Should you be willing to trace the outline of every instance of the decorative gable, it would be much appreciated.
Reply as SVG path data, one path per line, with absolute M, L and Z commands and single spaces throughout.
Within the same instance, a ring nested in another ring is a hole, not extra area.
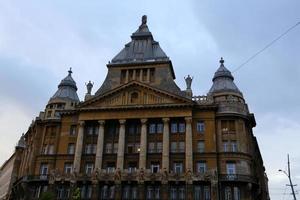
M 190 99 L 177 96 L 161 90 L 136 82 L 132 82 L 121 87 L 107 93 L 101 96 L 98 96 L 85 102 L 80 106 L 83 108 L 92 108 L 111 107 L 130 106 L 145 105 L 143 106 L 152 105 L 175 104 L 192 103 Z

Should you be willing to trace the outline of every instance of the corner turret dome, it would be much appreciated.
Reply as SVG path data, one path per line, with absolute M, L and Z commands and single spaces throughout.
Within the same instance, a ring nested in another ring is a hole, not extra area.
M 228 92 L 233 92 L 242 95 L 242 94 L 238 88 L 233 81 L 234 81 L 234 78 L 229 70 L 224 66 L 224 61 L 222 57 L 220 61 L 220 66 L 217 71 L 216 71 L 212 80 L 213 82 L 213 84 L 210 90 L 209 89 L 209 94 L 219 93 Z
M 58 86 L 58 89 L 54 95 L 50 98 L 49 102 L 52 102 L 50 101 L 58 99 L 65 100 L 69 100 L 75 102 L 79 102 L 79 99 L 77 93 L 77 88 L 76 83 L 71 76 L 72 72 L 71 67 L 69 71 L 68 70 L 68 75 L 62 80 Z

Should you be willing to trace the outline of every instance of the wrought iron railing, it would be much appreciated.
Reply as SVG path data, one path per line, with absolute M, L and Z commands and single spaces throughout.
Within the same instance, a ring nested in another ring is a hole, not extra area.
M 228 181 L 245 182 L 252 182 L 252 183 L 256 182 L 256 181 L 255 177 L 250 175 L 236 174 L 221 174 L 220 177 L 220 181 Z

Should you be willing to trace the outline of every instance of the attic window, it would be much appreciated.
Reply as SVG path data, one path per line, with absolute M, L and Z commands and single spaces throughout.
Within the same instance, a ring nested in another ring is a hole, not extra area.
M 133 103 L 137 103 L 138 101 L 138 93 L 137 92 L 133 92 L 132 94 L 131 92 L 130 102 Z

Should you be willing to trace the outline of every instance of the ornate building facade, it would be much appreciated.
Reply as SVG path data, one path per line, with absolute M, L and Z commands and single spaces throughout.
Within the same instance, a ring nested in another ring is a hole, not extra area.
M 224 65 L 224 60 L 220 59 L 220 66 L 214 74 L 211 88 L 206 96 L 193 96 L 191 87 L 192 79 L 189 75 L 185 78 L 187 86 L 186 90 L 181 90 L 175 83 L 175 75 L 171 61 L 154 39 L 147 25 L 147 17 L 143 16 L 141 25 L 131 36 L 131 41 L 107 64 L 108 72 L 103 85 L 92 95 L 92 82 L 87 83 L 87 91 L 84 101 L 80 101 L 77 95 L 77 87 L 70 70 L 67 76 L 59 83 L 57 91 L 50 99 L 44 111 L 33 121 L 28 130 L 22 138 L 21 159 L 17 169 L 17 179 L 13 184 L 11 199 L 39 199 L 44 193 L 52 193 L 59 200 L 82 198 L 80 199 L 184 199 L 207 200 L 268 200 L 267 178 L 258 145 L 252 131 L 256 124 L 254 116 L 249 110 L 242 93 L 235 84 L 232 74 Z

